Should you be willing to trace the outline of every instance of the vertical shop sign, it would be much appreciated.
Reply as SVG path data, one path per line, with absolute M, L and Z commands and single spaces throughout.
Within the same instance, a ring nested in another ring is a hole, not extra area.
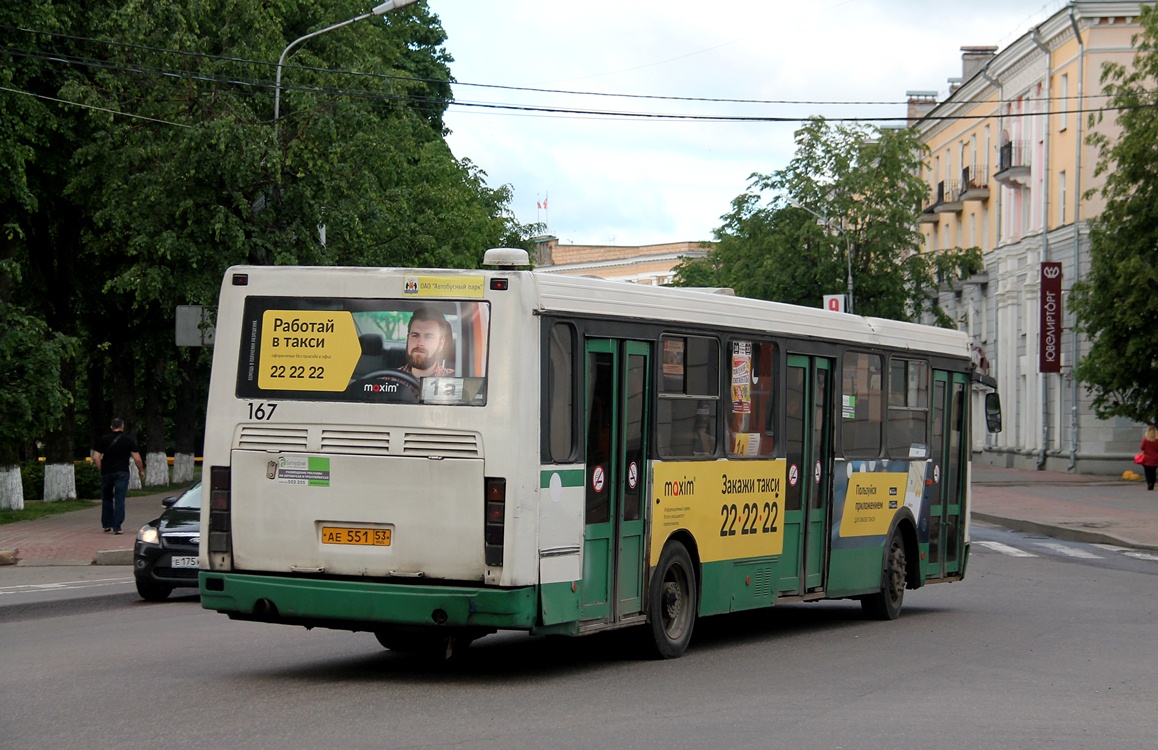
M 1040 346 L 1039 373 L 1060 373 L 1061 369 L 1062 303 L 1062 264 L 1058 262 L 1042 262 L 1040 273 L 1041 302 L 1040 315 Z

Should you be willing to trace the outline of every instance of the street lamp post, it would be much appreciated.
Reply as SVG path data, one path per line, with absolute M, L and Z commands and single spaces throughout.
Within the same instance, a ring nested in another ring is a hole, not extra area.
M 851 259 L 851 244 L 847 232 L 840 226 L 836 224 L 827 216 L 798 202 L 789 198 L 788 203 L 791 207 L 802 209 L 816 217 L 827 227 L 835 231 L 844 238 L 846 245 L 847 273 L 847 293 L 848 301 L 847 312 L 851 314 L 854 312 L 854 286 Z
M 296 39 L 286 46 L 279 59 L 276 71 L 274 113 L 274 128 L 276 134 L 280 113 L 280 100 L 282 68 L 286 57 L 292 49 L 307 40 L 333 30 L 376 16 L 381 16 L 390 11 L 413 3 L 418 0 L 390 0 L 376 6 L 369 12 L 305 35 Z

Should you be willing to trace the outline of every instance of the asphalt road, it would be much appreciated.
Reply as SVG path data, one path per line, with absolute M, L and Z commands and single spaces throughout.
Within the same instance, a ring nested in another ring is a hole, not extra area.
M 1158 650 L 1153 648 L 1158 562 L 1095 546 L 1063 543 L 1092 557 L 1060 553 L 1048 539 L 980 527 L 967 581 L 908 592 L 902 618 L 892 623 L 864 622 L 855 602 L 826 602 L 701 620 L 687 656 L 667 663 L 638 659 L 630 634 L 570 640 L 501 633 L 476 642 L 461 661 L 438 664 L 381 650 L 371 635 L 236 622 L 200 608 L 195 595 L 155 605 L 139 601 L 129 583 L 92 579 L 63 588 L 15 591 L 0 585 L 0 676 L 0 747 L 21 749 L 169 746 L 252 748 L 614 747 L 814 748 L 1151 747 L 1158 732 Z

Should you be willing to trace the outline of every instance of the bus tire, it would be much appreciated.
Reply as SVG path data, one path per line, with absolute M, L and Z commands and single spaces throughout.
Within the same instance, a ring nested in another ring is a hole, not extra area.
M 375 631 L 375 636 L 381 646 L 392 651 L 438 661 L 448 661 L 457 656 L 461 656 L 474 639 L 469 634 L 451 633 L 440 631 L 422 632 L 388 629 Z
M 893 620 L 897 618 L 902 607 L 906 585 L 906 556 L 903 538 L 899 529 L 896 529 L 890 538 L 885 557 L 880 591 L 862 598 L 861 602 L 864 613 L 872 619 L 883 620 Z
M 696 575 L 691 558 L 684 545 L 677 541 L 672 541 L 665 546 L 649 585 L 648 618 L 656 657 L 667 659 L 679 657 L 684 653 L 690 641 L 695 622 L 698 597 Z

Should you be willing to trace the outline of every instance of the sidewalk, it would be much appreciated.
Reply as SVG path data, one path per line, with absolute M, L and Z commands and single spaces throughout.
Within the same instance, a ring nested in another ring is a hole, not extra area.
M 159 517 L 164 509 L 161 502 L 163 498 L 180 494 L 186 485 L 169 487 L 152 494 L 126 498 L 124 533 L 120 536 L 102 532 L 100 504 L 83 510 L 64 513 L 39 519 L 0 526 L 0 551 L 14 552 L 19 566 L 84 566 L 96 564 L 131 565 L 133 548 L 138 530 L 146 523 Z
M 1062 539 L 1146 549 L 1158 549 L 1158 490 L 1147 492 L 1144 481 L 1127 481 L 1117 477 L 1006 469 L 974 464 L 972 468 L 973 490 L 972 517 L 974 521 L 987 522 L 1018 530 L 1045 534 Z
M 1148 493 L 1142 481 L 1125 481 L 1121 478 L 1019 470 L 973 465 L 973 520 L 1065 539 L 1158 550 L 1158 491 Z M 14 551 L 19 566 L 88 565 L 99 564 L 130 565 L 136 531 L 145 523 L 158 517 L 162 511 L 161 499 L 179 493 L 179 488 L 170 488 L 153 494 L 128 498 L 123 536 L 102 533 L 99 506 L 41 519 L 0 526 L 0 551 Z

